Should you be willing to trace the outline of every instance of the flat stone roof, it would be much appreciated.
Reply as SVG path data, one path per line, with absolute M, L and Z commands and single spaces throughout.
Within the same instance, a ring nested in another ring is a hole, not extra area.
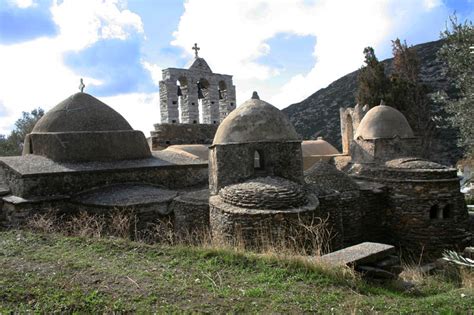
M 86 205 L 90 205 L 106 207 L 130 207 L 148 204 L 162 203 L 170 201 L 179 194 L 175 191 L 161 188 L 155 186 L 140 184 L 117 184 L 91 190 L 80 194 L 72 199 L 74 202 Z
M 197 158 L 193 158 L 185 155 L 172 152 L 158 151 L 154 151 L 151 158 L 130 160 L 81 162 L 77 163 L 71 162 L 56 162 L 43 156 L 33 155 L 6 157 L 0 157 L 0 163 L 11 169 L 23 177 L 51 174 L 64 173 L 107 171 L 134 169 L 166 167 L 192 166 L 197 167 L 207 167 L 208 163 Z

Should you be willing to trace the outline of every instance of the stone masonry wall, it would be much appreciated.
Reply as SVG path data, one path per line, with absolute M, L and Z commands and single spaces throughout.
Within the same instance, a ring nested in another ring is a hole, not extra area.
M 155 130 L 151 132 L 152 150 L 159 150 L 167 147 L 171 145 L 184 144 L 211 144 L 219 125 L 203 124 L 154 124 Z

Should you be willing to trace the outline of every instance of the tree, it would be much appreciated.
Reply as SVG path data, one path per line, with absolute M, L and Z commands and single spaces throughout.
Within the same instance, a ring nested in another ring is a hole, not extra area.
M 445 43 L 439 51 L 438 56 L 447 63 L 448 71 L 448 75 L 454 80 L 454 87 L 457 91 L 457 97 L 445 100 L 447 110 L 451 115 L 450 120 L 453 126 L 459 128 L 460 134 L 459 145 L 465 148 L 466 156 L 474 159 L 474 57 L 474 53 L 471 53 L 470 47 L 474 45 L 474 27 L 472 21 L 466 21 L 460 24 L 455 14 L 450 19 L 449 24 L 441 34 L 441 38 L 445 39 Z
M 431 106 L 432 108 L 432 101 L 428 96 L 429 90 L 427 86 L 420 83 L 419 77 L 420 69 L 420 62 L 417 53 L 413 47 L 408 47 L 406 41 L 402 42 L 398 38 L 392 42 L 393 62 L 393 71 L 390 77 L 390 98 L 393 102 L 391 105 L 395 107 L 403 113 L 416 134 L 422 139 L 422 151 L 423 155 L 427 156 L 430 150 L 431 142 L 436 130 L 432 117 Z
M 0 156 L 21 155 L 23 147 L 23 143 L 25 138 L 27 134 L 31 132 L 36 123 L 44 114 L 44 109 L 38 108 L 31 111 L 30 113 L 26 112 L 22 112 L 22 117 L 18 119 L 15 123 L 15 128 L 8 137 L 3 136 L 5 135 L 0 135 Z
M 361 68 L 358 77 L 358 88 L 356 98 L 358 104 L 365 105 L 372 107 L 380 104 L 381 100 L 387 101 L 389 97 L 390 83 L 385 73 L 384 65 L 379 62 L 372 47 L 366 47 L 363 52 L 365 57 L 365 66 Z

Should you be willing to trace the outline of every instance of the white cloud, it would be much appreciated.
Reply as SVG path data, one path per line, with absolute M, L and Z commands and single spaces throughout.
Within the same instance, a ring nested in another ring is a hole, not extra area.
M 18 7 L 18 8 L 25 9 L 36 5 L 35 1 L 31 0 L 9 0 L 9 4 L 10 3 Z
M 60 29 L 60 33 L 57 39 L 66 49 L 72 49 L 79 50 L 101 39 L 108 39 L 112 38 L 125 39 L 133 32 L 143 33 L 143 25 L 140 17 L 128 10 L 119 10 L 119 0 L 99 1 L 101 0 L 80 0 L 82 1 L 69 0 L 61 1 L 55 0 L 51 9 L 53 19 Z
M 67 0 L 54 2 L 51 9 L 54 19 L 60 30 L 59 35 L 53 38 L 40 38 L 26 42 L 10 45 L 0 45 L 0 101 L 3 105 L 5 113 L 0 118 L 0 134 L 6 134 L 10 132 L 13 124 L 21 115 L 22 111 L 29 111 L 39 106 L 46 110 L 51 108 L 70 95 L 78 91 L 79 78 L 83 77 L 86 85 L 94 84 L 102 84 L 95 78 L 84 77 L 81 73 L 76 73 L 64 65 L 62 56 L 65 52 L 84 48 L 101 39 L 112 38 L 124 39 L 134 32 L 143 32 L 142 20 L 139 16 L 127 10 L 120 10 L 120 3 L 115 0 L 105 2 L 101 0 Z M 137 102 L 150 103 L 146 98 L 133 95 L 129 98 L 123 96 L 125 100 L 130 101 L 128 109 L 124 107 L 121 112 L 127 117 L 130 113 L 134 120 L 133 124 L 147 130 L 151 129 L 151 124 L 146 127 L 135 120 L 136 106 L 147 107 L 141 103 L 132 103 L 133 97 Z M 145 113 L 142 120 L 147 121 L 148 117 Z
M 201 54 L 216 72 L 233 74 L 237 89 L 239 103 L 250 97 L 252 90 L 258 90 L 262 98 L 281 108 L 302 100 L 317 90 L 326 86 L 339 77 L 357 69 L 362 65 L 363 58 L 362 53 L 364 47 L 368 46 L 388 48 L 391 39 L 403 36 L 403 32 L 421 29 L 431 28 L 429 14 L 435 9 L 443 6 L 439 0 L 316 0 L 311 2 L 302 0 L 230 0 L 226 1 L 206 0 L 188 0 L 185 4 L 185 11 L 182 16 L 172 44 L 184 48 L 191 53 L 190 48 L 195 41 L 201 46 Z M 312 54 L 314 62 L 309 73 L 296 75 L 285 84 L 276 87 L 271 78 L 279 74 L 277 69 L 258 63 L 257 58 L 270 52 L 267 41 L 279 33 L 286 33 L 298 36 L 314 36 L 316 40 Z M 437 34 L 440 29 L 432 29 Z
M 153 93 L 149 94 L 141 93 L 128 93 L 130 94 L 125 94 L 101 98 L 102 101 L 110 106 L 125 117 L 125 118 L 134 129 L 142 131 L 146 137 L 150 137 L 150 132 L 153 128 L 153 124 L 160 123 L 159 102 L 159 93 Z

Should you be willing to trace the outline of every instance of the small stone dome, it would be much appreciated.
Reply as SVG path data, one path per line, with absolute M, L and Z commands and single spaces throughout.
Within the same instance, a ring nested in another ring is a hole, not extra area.
M 243 183 L 234 184 L 225 187 L 219 191 L 219 195 L 225 202 L 239 207 L 255 209 L 272 209 L 276 210 L 285 209 L 289 209 L 304 206 L 307 202 L 306 197 L 301 185 L 278 177 L 262 177 L 249 180 Z
M 36 124 L 32 132 L 73 132 L 96 131 L 132 130 L 131 126 L 120 114 L 110 107 L 94 97 L 85 93 L 76 93 L 63 101 L 47 112 Z
M 224 144 L 237 143 L 258 142 L 265 141 L 269 142 L 274 141 L 298 141 L 299 138 L 294 128 L 285 114 L 271 104 L 258 99 L 250 99 L 229 114 L 220 125 L 214 138 L 213 144 Z
M 44 156 L 54 161 L 64 162 L 115 161 L 148 158 L 152 156 L 144 134 L 140 131 L 135 131 L 121 115 L 110 107 L 92 96 L 84 93 L 77 93 L 63 101 L 45 114 L 37 123 L 30 134 L 26 136 L 23 149 L 23 155 L 32 154 Z
M 317 163 L 304 173 L 305 181 L 309 186 L 313 192 L 320 196 L 322 196 L 334 193 L 335 191 L 340 192 L 357 191 L 359 188 L 355 181 L 347 174 L 337 169 L 334 165 L 322 161 Z
M 339 154 L 338 150 L 336 148 L 326 141 L 321 138 L 323 137 L 320 137 L 316 140 L 308 140 L 302 141 L 302 150 L 303 156 L 324 155 L 330 155 Z
M 358 139 L 360 137 L 364 139 L 370 139 L 393 138 L 397 136 L 401 138 L 414 138 L 414 134 L 404 115 L 399 111 L 392 107 L 384 105 L 378 105 L 369 110 L 360 123 L 355 134 L 354 139 Z

